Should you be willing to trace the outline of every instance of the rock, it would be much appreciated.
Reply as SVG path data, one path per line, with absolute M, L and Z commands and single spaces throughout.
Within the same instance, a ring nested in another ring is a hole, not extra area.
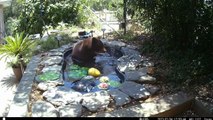
M 32 105 L 32 117 L 58 117 L 58 113 L 54 106 L 51 104 L 47 102 L 43 101 L 39 101 L 41 100 L 37 101 Z
M 63 57 L 57 56 L 50 56 L 52 57 L 47 57 L 42 60 L 43 61 L 39 63 L 42 65 L 49 66 L 53 65 L 57 65 L 61 64 L 62 58 Z
M 149 84 L 144 84 L 144 87 L 149 91 L 151 95 L 155 95 L 159 90 L 160 92 L 160 88 L 156 86 Z
M 102 40 L 103 44 L 108 47 L 112 47 L 120 49 L 120 48 L 125 46 L 127 45 L 123 42 L 117 41 L 110 41 Z
M 117 89 L 113 89 L 115 90 L 109 90 L 109 93 L 115 101 L 115 105 L 117 106 L 121 106 L 126 104 L 130 102 L 131 100 L 128 95 L 124 93 Z
M 135 83 L 136 82 L 126 81 L 125 82 L 124 81 L 120 87 L 119 86 L 119 90 L 120 90 L 131 97 L 135 99 L 140 99 L 140 98 L 144 99 L 148 98 L 149 95 L 150 97 L 150 92 L 146 90 L 146 89 L 143 85 Z
M 65 48 L 56 48 L 58 49 L 53 49 L 49 51 L 51 52 L 64 52 L 65 50 Z
M 51 83 L 47 82 L 40 82 L 37 87 L 38 90 L 47 91 L 49 89 L 51 89 L 57 86 L 58 84 L 53 83 L 49 82 Z
M 128 55 L 130 56 L 127 55 L 125 56 L 123 56 L 118 59 L 118 64 L 117 65 L 121 72 L 135 70 L 137 69 L 137 65 L 138 67 L 141 61 L 141 59 L 139 55 Z
M 128 45 L 125 47 L 130 48 L 136 50 L 137 48 L 137 46 L 132 45 Z
M 153 67 L 154 65 L 154 63 L 153 62 L 145 61 L 143 62 L 143 66 L 148 67 Z
M 192 97 L 187 97 L 189 96 L 185 95 L 178 93 L 179 94 L 175 94 L 164 96 L 162 96 L 148 102 L 144 102 L 140 104 L 135 105 L 125 108 L 119 109 L 109 112 L 105 112 L 96 114 L 93 116 L 91 117 L 160 117 L 165 116 L 169 117 L 176 116 L 180 114 L 184 111 L 191 108 L 192 105 L 194 100 Z
M 141 61 L 149 61 L 151 59 L 146 57 L 144 57 L 146 56 L 141 56 Z
M 123 72 L 128 71 L 136 70 L 137 65 L 132 62 L 120 62 L 119 61 L 118 66 L 119 71 Z
M 138 80 L 138 82 L 143 83 L 151 83 L 149 84 L 154 83 L 156 82 L 156 78 L 146 74 L 146 75 L 141 76 Z
M 62 66 L 58 65 L 55 65 L 51 66 L 47 66 L 42 69 L 42 72 L 51 71 L 55 71 L 60 72 L 62 68 Z
M 82 114 L 82 105 L 80 104 L 68 104 L 70 105 L 61 106 L 58 108 L 59 112 L 59 117 L 80 117 Z
M 141 69 L 133 71 L 129 71 L 125 72 L 125 76 L 127 81 L 139 81 L 141 77 L 147 74 L 146 68 L 141 68 Z
M 80 103 L 82 94 L 73 90 L 70 88 L 62 86 L 59 87 L 50 89 L 46 91 L 42 94 L 45 99 L 51 103 L 57 106 L 59 106 L 71 103 Z
M 37 89 L 44 91 L 46 91 L 48 88 L 48 84 L 46 83 L 42 82 L 38 84 Z
M 121 52 L 125 55 L 131 56 L 132 55 L 139 55 L 141 54 L 137 51 L 133 49 L 126 47 L 122 47 L 121 50 Z
M 96 112 L 94 111 L 105 109 L 108 105 L 110 102 L 110 96 L 107 91 L 99 91 L 97 92 L 91 93 L 87 93 L 83 95 L 83 100 L 82 105 L 86 107 L 89 111 Z
M 50 52 L 49 51 L 48 56 L 63 56 L 63 53 L 62 52 L 58 52 L 54 51 L 56 52 Z

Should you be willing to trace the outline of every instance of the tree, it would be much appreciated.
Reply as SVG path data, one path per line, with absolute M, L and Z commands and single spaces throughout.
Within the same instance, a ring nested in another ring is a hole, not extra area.
M 172 62 L 177 63 L 174 59 L 180 58 L 186 66 L 182 65 L 183 69 L 185 67 L 187 71 L 184 71 L 189 75 L 196 76 L 201 74 L 206 75 L 211 73 L 212 69 L 210 66 L 212 66 L 212 61 L 213 59 L 211 50 L 213 47 L 213 2 L 208 0 L 128 0 L 128 13 L 139 20 L 142 24 L 144 21 L 148 21 L 149 25 L 150 32 L 156 35 L 157 40 L 152 44 L 158 43 L 156 51 L 161 51 L 160 54 L 169 54 L 167 58 L 171 58 Z M 189 66 L 186 65 L 189 64 Z

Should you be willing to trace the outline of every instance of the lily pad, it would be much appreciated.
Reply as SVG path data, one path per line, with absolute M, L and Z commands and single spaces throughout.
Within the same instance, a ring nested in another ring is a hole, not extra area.
M 87 76 L 87 71 L 77 70 L 71 70 L 73 71 L 69 71 L 68 74 L 68 78 L 72 80 L 77 80 L 82 78 L 83 77 Z
M 58 79 L 59 79 L 60 75 L 60 73 L 58 72 L 52 71 L 49 71 L 45 72 L 37 76 L 38 80 L 43 81 L 54 81 Z
M 76 70 L 80 68 L 80 66 L 73 64 L 74 65 L 70 65 L 69 68 L 68 66 L 69 70 Z

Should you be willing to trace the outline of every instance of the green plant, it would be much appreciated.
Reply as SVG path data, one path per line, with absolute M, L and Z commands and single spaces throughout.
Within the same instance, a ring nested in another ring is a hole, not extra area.
M 8 62 L 9 65 L 11 65 L 11 67 L 19 66 L 19 65 L 21 61 L 24 65 L 28 64 L 26 63 L 29 59 L 29 57 L 31 57 L 33 50 L 32 52 L 32 47 L 34 47 L 34 41 L 28 39 L 28 35 L 24 36 L 24 32 L 20 33 L 16 33 L 15 37 L 11 36 L 8 36 L 4 38 L 4 39 L 6 43 L 5 45 L 0 45 L 0 49 L 1 59 L 5 58 L 5 60 L 10 59 Z

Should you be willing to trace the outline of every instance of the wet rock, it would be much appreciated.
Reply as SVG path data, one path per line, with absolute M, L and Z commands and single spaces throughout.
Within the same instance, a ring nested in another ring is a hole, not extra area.
M 131 97 L 135 99 L 139 99 L 140 98 L 144 99 L 148 98 L 149 95 L 150 97 L 150 92 L 146 90 L 146 89 L 143 85 L 135 83 L 136 82 L 126 81 L 119 87 L 119 91 L 120 90 Z
M 59 113 L 59 117 L 80 117 L 82 114 L 82 105 L 80 104 L 68 104 L 70 105 L 60 106 L 58 109 Z
M 105 109 L 108 105 L 110 101 L 110 96 L 107 91 L 99 91 L 97 92 L 91 93 L 87 93 L 83 95 L 83 100 L 82 105 L 86 107 L 89 111 L 96 112 L 94 111 Z
M 121 106 L 126 104 L 130 102 L 131 100 L 128 95 L 124 93 L 117 89 L 113 89 L 115 90 L 110 90 L 109 93 L 115 101 L 115 105 L 117 106 Z
M 58 117 L 58 113 L 55 107 L 51 104 L 47 102 L 43 101 L 36 101 L 32 106 L 32 117 Z

